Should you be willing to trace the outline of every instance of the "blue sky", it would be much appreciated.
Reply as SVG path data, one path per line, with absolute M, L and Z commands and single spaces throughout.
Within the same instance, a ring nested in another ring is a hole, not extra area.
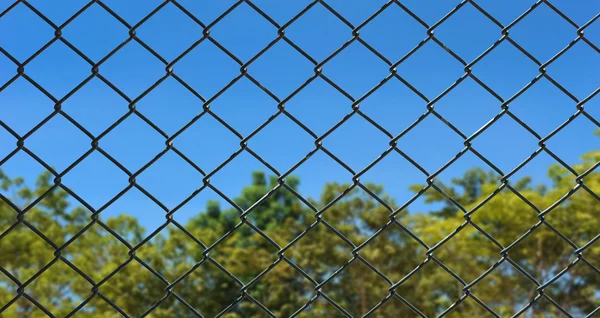
M 211 29 L 210 35 L 245 63 L 277 36 L 277 29 L 244 2 Z M 510 30 L 510 36 L 543 64 L 577 37 L 576 29 L 544 4 Z M 427 36 L 426 29 L 394 3 L 360 31 L 361 38 L 394 63 Z M 468 3 L 435 30 L 435 36 L 466 61 L 470 62 L 501 37 L 501 29 Z M 165 65 L 133 40 L 99 67 L 99 72 L 133 100 L 165 74 Z M 240 73 L 238 64 L 207 40 L 176 63 L 173 72 L 208 99 Z M 462 65 L 431 40 L 398 67 L 398 73 L 431 100 L 465 73 Z M 59 100 L 91 74 L 91 66 L 60 41 L 55 43 L 24 68 L 26 73 Z M 248 67 L 248 72 L 282 100 L 312 75 L 314 65 L 282 40 Z M 277 103 L 250 81 L 244 78 L 211 103 L 211 110 L 245 136 L 277 111 Z M 512 112 L 544 137 L 576 111 L 575 102 L 544 78 L 509 105 Z M 357 100 L 389 74 L 389 67 L 357 41 L 323 66 L 323 73 Z M 64 28 L 63 37 L 96 62 L 128 38 L 128 30 L 96 3 Z M 172 4 L 167 5 L 137 29 L 137 36 L 170 62 L 202 36 L 202 28 Z M 96 136 L 128 111 L 128 103 L 96 77 L 63 103 L 63 110 Z M 473 67 L 473 73 L 506 100 L 538 75 L 538 66 L 506 41 Z M 239 148 L 239 139 L 211 116 L 204 116 L 174 140 L 175 146 L 203 169 L 209 172 Z M 352 30 L 319 4 L 287 28 L 285 35 L 319 62 L 352 37 Z M 283 173 L 313 149 L 315 139 L 282 115 L 249 141 L 249 147 Z M 169 135 L 174 133 L 202 110 L 202 102 L 171 77 L 137 103 L 137 109 Z M 136 116 L 131 116 L 101 140 L 99 145 L 131 171 L 135 171 L 164 149 L 165 138 Z M 351 111 L 351 102 L 322 79 L 317 79 L 287 103 L 285 108 L 317 134 L 322 134 Z M 435 104 L 435 109 L 466 135 L 470 135 L 500 111 L 500 102 L 469 78 Z M 395 136 L 426 111 L 425 102 L 395 78 L 361 103 L 361 110 Z M 398 141 L 398 146 L 426 169 L 434 172 L 463 148 L 463 139 L 432 115 Z M 358 172 L 388 148 L 389 138 L 359 116 L 355 116 L 322 141 L 324 146 Z M 27 147 L 60 172 L 90 148 L 90 139 L 60 115 L 55 117 L 25 141 Z M 202 176 L 174 153 L 169 152 L 137 178 L 138 183 L 172 209 L 202 184 Z M 507 173 L 537 149 L 537 139 L 506 116 L 472 142 L 473 147 Z M 99 153 L 94 153 L 64 177 L 62 182 L 95 207 L 99 207 L 127 185 L 127 176 Z M 53 111 L 54 103 L 22 77 L 0 92 L 0 119 L 22 136 Z M 54 30 L 21 3 L 0 19 L 0 46 L 22 62 L 54 37 Z M 581 41 L 547 68 L 547 73 L 580 100 L 591 94 L 600 84 L 600 55 Z M 402 203 L 411 197 L 408 185 L 425 182 L 424 174 L 394 152 L 360 179 L 385 185 L 387 192 Z M 600 147 L 593 122 L 581 117 L 546 143 L 551 150 L 570 164 L 578 163 L 580 155 Z M 302 178 L 300 194 L 316 197 L 326 181 L 350 182 L 352 175 L 323 153 L 318 153 L 294 173 Z M 213 184 L 231 198 L 250 182 L 250 171 L 267 169 L 247 153 L 243 153 L 210 179 Z M 149 230 L 164 222 L 164 212 L 135 188 L 102 213 L 105 217 L 124 212 L 138 217 Z M 326 2 L 356 27 L 381 7 L 386 1 L 333 0 Z M 103 0 L 106 4 L 132 26 L 163 2 L 156 0 Z M 406 0 L 401 2 L 431 26 L 455 6 L 459 1 Z M 535 2 L 516 0 L 508 1 L 482 0 L 477 3 L 506 26 Z M 87 2 L 79 0 L 61 1 L 32 0 L 28 1 L 59 26 Z M 261 0 L 253 2 L 282 26 L 311 1 L 288 1 Z M 600 12 L 600 2 L 560 0 L 551 2 L 580 26 Z M 178 1 L 207 25 L 236 1 Z M 25 176 L 30 182 L 45 169 L 21 151 L 1 167 L 10 176 Z M 547 167 L 556 161 L 543 153 L 514 177 L 530 175 L 539 183 L 547 182 Z M 207 189 L 174 216 L 183 221 L 201 211 L 206 200 L 218 197 Z M 446 181 L 483 162 L 469 153 L 439 176 Z M 0 54 L 0 87 L 16 74 L 16 64 Z M 0 157 L 4 157 L 15 148 L 16 138 L 0 128 Z M 589 40 L 600 46 L 600 22 L 595 22 L 584 33 Z M 600 96 L 585 104 L 587 112 L 600 119 Z M 423 202 L 416 202 L 410 211 L 427 211 Z M 0 11 L 13 1 L 0 1 Z

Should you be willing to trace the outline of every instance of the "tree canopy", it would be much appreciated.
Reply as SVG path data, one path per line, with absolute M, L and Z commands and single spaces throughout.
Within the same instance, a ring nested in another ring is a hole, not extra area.
M 559 166 L 549 167 L 550 186 L 535 186 L 529 177 L 504 184 L 498 175 L 475 167 L 447 184 L 415 185 L 410 188 L 423 195 L 425 202 L 434 203 L 432 211 L 400 211 L 391 222 L 389 208 L 401 205 L 379 185 L 368 184 L 363 187 L 328 182 L 319 197 L 304 202 L 294 194 L 301 180 L 288 176 L 285 187 L 278 187 L 277 179 L 256 171 L 252 176 L 252 181 L 234 201 L 237 208 L 222 208 L 217 201 L 209 201 L 204 210 L 183 224 L 173 221 L 151 239 L 136 219 L 125 214 L 92 222 L 92 213 L 83 207 L 73 206 L 68 194 L 59 188 L 52 189 L 51 174 L 41 174 L 33 188 L 26 187 L 23 179 L 0 174 L 1 191 L 9 201 L 0 200 L 0 292 L 1 317 L 45 317 L 36 302 L 56 316 L 66 316 L 77 308 L 79 317 L 141 316 L 151 308 L 150 317 L 189 317 L 196 311 L 206 317 L 266 317 L 263 306 L 277 316 L 286 318 L 303 308 L 300 317 L 325 317 L 362 316 L 375 307 L 373 317 L 395 317 L 438 316 L 459 300 L 449 317 L 492 317 L 482 304 L 501 316 L 512 316 L 533 300 L 540 298 L 525 314 L 531 317 L 553 317 L 562 315 L 555 302 L 574 316 L 585 315 L 600 306 L 599 287 L 600 244 L 590 244 L 580 255 L 575 252 L 600 234 L 600 206 L 595 193 L 600 193 L 600 175 L 592 169 L 600 160 L 599 151 L 586 154 L 572 170 L 583 175 L 584 187 L 570 170 Z M 49 189 L 50 193 L 20 217 L 11 205 L 24 208 Z M 25 294 L 17 299 L 19 284 L 26 284 Z M 547 284 L 542 298 L 537 291 L 538 286 Z M 252 211 L 241 219 L 241 213 L 251 207 Z M 474 282 L 467 297 L 463 291 Z M 389 296 L 393 284 L 397 295 Z M 554 279 L 567 266 L 569 271 Z

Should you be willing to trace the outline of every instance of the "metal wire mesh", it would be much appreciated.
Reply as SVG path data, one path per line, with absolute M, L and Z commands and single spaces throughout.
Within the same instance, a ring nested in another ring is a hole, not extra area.
M 567 273 L 575 265 L 581 263 L 600 275 L 600 270 L 585 258 L 585 251 L 597 238 L 584 245 L 577 245 L 546 221 L 545 216 L 576 192 L 585 191 L 596 199 L 600 199 L 583 181 L 600 163 L 579 174 L 547 147 L 546 142 L 581 116 L 600 128 L 600 123 L 586 111 L 586 103 L 599 93 L 600 88 L 581 100 L 554 79 L 546 69 L 577 43 L 584 43 L 599 54 L 600 49 L 584 35 L 585 30 L 599 18 L 599 13 L 583 25 L 578 25 L 549 1 L 540 0 L 509 24 L 502 23 L 472 0 L 463 0 L 436 23 L 428 24 L 399 0 L 391 0 L 358 25 L 353 24 L 324 0 L 314 0 L 283 25 L 278 23 L 250 0 L 239 0 L 211 22 L 201 21 L 177 0 L 165 0 L 136 24 L 132 26 L 101 0 L 92 0 L 59 26 L 26 0 L 17 0 L 0 13 L 0 20 L 19 5 L 25 6 L 56 31 L 53 38 L 25 60 L 20 61 L 0 46 L 0 52 L 14 63 L 16 70 L 14 76 L 0 87 L 0 93 L 20 78 L 27 80 L 55 104 L 54 111 L 22 136 L 0 119 L 0 126 L 16 138 L 16 148 L 0 161 L 0 167 L 19 152 L 24 152 L 51 172 L 55 178 L 53 186 L 23 210 L 0 193 L 0 198 L 17 212 L 14 224 L 0 235 L 0 240 L 22 223 L 54 248 L 54 259 L 26 281 L 21 281 L 4 268 L 0 269 L 18 288 L 15 297 L 0 309 L 0 313 L 22 297 L 27 299 L 49 316 L 54 315 L 27 293 L 30 283 L 56 263 L 63 262 L 93 286 L 90 296 L 67 316 L 73 316 L 95 297 L 101 298 L 121 314 L 127 316 L 113 301 L 101 293 L 99 288 L 131 262 L 137 262 L 148 269 L 164 283 L 165 295 L 142 315 L 148 315 L 169 298 L 176 298 L 198 317 L 203 315 L 174 291 L 174 287 L 204 263 L 211 262 L 239 285 L 239 296 L 218 315 L 224 315 L 242 301 L 251 301 L 270 316 L 276 316 L 247 291 L 280 263 L 287 263 L 313 284 L 316 294 L 292 316 L 297 316 L 318 300 L 325 300 L 347 317 L 353 316 L 324 292 L 323 288 L 354 262 L 361 262 L 389 284 L 389 294 L 364 315 L 369 317 L 393 297 L 405 304 L 418 316 L 425 316 L 417 307 L 395 291 L 427 263 L 435 262 L 462 285 L 462 297 L 439 316 L 445 316 L 465 300 L 472 299 L 493 316 L 501 316 L 471 292 L 472 288 L 502 264 L 508 263 L 537 286 L 537 297 L 515 314 L 519 316 L 544 298 L 568 317 L 572 315 L 543 291 L 552 283 Z M 254 209 L 281 188 L 285 188 L 314 211 L 316 221 L 285 246 L 280 245 L 247 219 Z M 277 260 L 248 283 L 244 283 L 210 256 L 210 252 L 245 224 L 258 233 L 277 249 Z M 576 185 L 557 202 L 544 210 L 539 209 L 510 184 L 509 179 L 541 153 L 548 154 L 575 176 Z M 239 210 L 239 224 L 208 247 L 173 218 L 173 214 L 205 189 L 210 189 Z M 355 245 L 326 220 L 325 212 L 355 188 L 363 189 L 389 211 L 389 222 L 359 246 Z M 570 119 L 545 136 L 539 134 L 511 111 L 510 104 L 541 79 L 546 79 L 577 104 Z M 286 255 L 287 251 L 319 224 L 326 226 L 351 247 L 351 259 L 324 281 L 318 282 L 299 267 Z M 195 241 L 203 251 L 203 259 L 180 277 L 170 282 L 135 254 L 139 249 L 171 223 Z M 211 177 L 242 153 L 247 153 L 265 165 L 277 178 L 277 185 L 250 208 L 244 210 L 211 183 Z M 90 223 L 62 245 L 58 245 L 25 219 L 25 215 L 46 196 L 57 188 L 61 188 L 92 212 Z M 428 245 L 395 217 L 427 191 L 438 191 L 464 213 L 464 223 L 435 245 Z M 318 152 L 327 155 L 354 176 L 352 185 L 323 208 L 317 208 L 286 183 L 286 178 Z M 509 190 L 538 212 L 538 222 L 509 246 L 503 245 L 472 220 L 471 216 L 502 190 Z M 132 188 L 136 188 L 162 208 L 166 218 L 164 224 L 134 246 L 98 218 L 100 214 Z M 247 135 L 242 134 L 211 110 L 210 104 L 243 78 L 248 79 L 277 103 L 277 110 L 256 129 Z M 94 78 L 101 80 L 129 104 L 129 111 L 100 134 L 94 135 L 62 109 L 62 104 Z M 547 282 L 542 283 L 530 275 L 511 259 L 510 251 L 540 227 L 547 227 L 571 247 L 576 259 Z M 135 181 L 138 176 L 168 152 L 180 157 L 203 176 L 203 185 L 174 208 L 170 209 Z M 249 147 L 248 142 L 280 115 L 288 118 L 314 138 L 314 148 L 287 171 L 279 171 Z M 439 175 L 466 153 L 475 155 L 501 176 L 499 187 L 471 210 L 462 206 L 434 182 Z M 129 184 L 103 206 L 96 209 L 61 182 L 62 178 L 92 153 L 99 153 L 129 176 Z M 129 248 L 129 258 L 100 281 L 94 281 L 61 253 L 96 223 Z M 204 115 L 214 118 L 239 139 L 239 149 L 212 171 L 205 171 L 176 147 L 176 138 Z M 211 29 L 244 3 L 277 29 L 277 36 L 255 55 L 244 62 L 211 36 Z M 469 225 L 475 228 L 501 250 L 496 263 L 473 282 L 467 282 L 437 259 L 434 252 Z M 362 117 L 389 138 L 389 147 L 375 160 L 359 171 L 352 169 L 323 145 L 324 139 L 354 116 Z M 200 100 L 203 106 L 201 112 L 173 134 L 166 133 L 136 108 L 135 104 L 169 78 L 174 79 Z M 550 9 L 573 27 L 574 39 L 548 61 L 539 61 L 510 36 L 511 29 L 542 5 Z M 129 30 L 129 38 L 96 62 L 81 51 L 62 34 L 63 29 L 92 6 L 99 6 Z M 426 118 L 437 118 L 463 140 L 465 147 L 437 171 L 428 171 L 397 146 L 399 141 Z M 473 134 L 466 135 L 437 111 L 434 105 L 470 77 L 502 104 L 496 115 Z M 172 4 L 202 28 L 202 36 L 174 59 L 167 60 L 137 36 L 135 31 L 168 4 Z M 128 117 L 136 116 L 164 137 L 165 148 L 137 171 L 129 170 L 102 148 L 102 139 Z M 399 81 L 427 103 L 424 112 L 417 120 L 397 135 L 392 134 L 361 110 L 361 103 L 389 81 Z M 28 65 L 55 42 L 62 42 L 90 65 L 91 72 L 82 82 L 64 96 L 54 96 L 27 74 Z M 392 151 L 398 153 L 423 173 L 426 184 L 416 195 L 398 208 L 393 208 L 359 180 Z M 539 148 L 511 171 L 503 171 L 474 148 L 473 141 L 502 117 L 509 118 L 525 129 L 538 140 Z M 428 43 L 435 43 L 464 67 L 464 73 L 435 98 L 429 98 L 403 77 L 397 68 Z M 286 104 L 316 79 L 323 80 L 351 102 L 351 107 L 345 117 L 322 134 L 317 134 L 286 110 Z M 399 281 L 393 281 L 361 255 L 361 251 L 389 227 L 397 227 L 409 235 L 426 250 L 424 262 Z M 203 96 L 177 74 L 177 63 L 203 42 L 211 42 L 239 66 L 239 74 L 212 96 Z M 279 42 L 285 42 L 314 66 L 312 75 L 287 96 L 277 96 L 253 76 L 248 67 Z M 487 85 L 472 72 L 473 67 L 504 42 L 510 44 L 538 67 L 538 74 L 513 96 L 503 97 Z M 27 140 L 53 118 L 61 116 L 90 138 L 91 146 L 85 153 L 62 171 L 56 171 L 27 147 Z M 422 26 L 423 40 L 397 61 L 389 60 L 361 37 L 361 30 L 390 7 L 399 7 Z M 362 96 L 354 97 L 326 75 L 323 67 L 353 43 L 359 43 L 389 67 L 389 74 Z M 493 44 L 471 61 L 464 60 L 434 34 L 446 21 L 466 6 L 471 6 L 497 26 L 500 36 Z M 102 74 L 102 66 L 130 42 L 136 42 L 164 65 L 164 75 L 137 96 L 129 96 Z M 315 6 L 321 6 L 346 26 L 351 36 L 344 44 L 324 59 L 315 59 L 286 35 L 286 30 Z

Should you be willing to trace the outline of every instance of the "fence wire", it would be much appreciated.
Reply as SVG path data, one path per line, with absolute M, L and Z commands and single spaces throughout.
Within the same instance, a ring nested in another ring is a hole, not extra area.
M 579 99 L 552 77 L 546 69 L 580 41 L 600 54 L 600 48 L 584 36 L 585 30 L 600 17 L 600 13 L 583 25 L 577 24 L 549 1 L 539 0 L 512 22 L 504 25 L 473 0 L 463 0 L 437 22 L 428 24 L 399 0 L 390 0 L 360 24 L 353 24 L 324 0 L 314 0 L 283 25 L 278 23 L 251 0 L 239 0 L 211 22 L 202 21 L 176 0 L 165 0 L 136 24 L 130 24 L 101 0 L 91 0 L 59 26 L 26 0 L 17 0 L 0 13 L 0 20 L 19 5 L 25 6 L 54 30 L 54 37 L 24 61 L 20 61 L 0 45 L 0 52 L 14 63 L 16 70 L 14 76 L 0 87 L 0 93 L 20 78 L 24 78 L 54 103 L 54 111 L 22 136 L 0 119 L 0 126 L 14 136 L 17 147 L 0 161 L 0 167 L 19 152 L 26 153 L 51 172 L 54 178 L 52 187 L 25 208 L 20 208 L 1 193 L 0 198 L 16 211 L 15 223 L 0 235 L 0 241 L 21 223 L 54 248 L 54 259 L 27 280 L 21 281 L 4 268 L 0 269 L 18 287 L 13 299 L 0 309 L 0 314 L 20 298 L 25 298 L 49 316 L 54 314 L 28 294 L 27 289 L 32 282 L 57 262 L 64 263 L 92 285 L 90 296 L 66 316 L 74 316 L 94 298 L 101 298 L 121 314 L 128 316 L 117 304 L 100 292 L 100 287 L 130 263 L 138 262 L 164 283 L 166 294 L 141 316 L 147 316 L 169 298 L 175 298 L 195 315 L 202 317 L 200 312 L 174 291 L 174 287 L 206 262 L 214 264 L 239 285 L 239 296 L 217 316 L 223 316 L 244 300 L 251 301 L 271 317 L 277 316 L 247 291 L 280 263 L 287 263 L 313 284 L 315 295 L 291 316 L 298 316 L 318 300 L 327 301 L 346 317 L 353 316 L 324 292 L 323 288 L 354 262 L 361 262 L 389 283 L 389 294 L 363 316 L 371 315 L 393 298 L 405 303 L 417 316 L 426 317 L 417 307 L 395 291 L 427 263 L 435 263 L 463 286 L 462 297 L 439 315 L 443 317 L 469 298 L 495 317 L 501 317 L 470 290 L 502 264 L 507 263 L 537 286 L 537 296 L 514 315 L 522 315 L 538 302 L 545 299 L 567 316 L 573 316 L 544 291 L 548 286 L 562 277 L 576 264 L 583 264 L 599 275 L 600 270 L 585 258 L 585 252 L 599 237 L 581 246 L 573 242 L 545 220 L 546 215 L 578 191 L 584 191 L 600 201 L 600 197 L 587 186 L 584 180 L 600 163 L 580 174 L 547 147 L 547 142 L 577 118 L 584 117 L 600 128 L 600 123 L 585 110 L 586 103 L 599 93 L 599 88 L 583 99 Z M 316 221 L 287 245 L 281 246 L 247 219 L 250 213 L 280 188 L 285 188 L 314 211 Z M 245 224 L 277 249 L 277 260 L 248 283 L 244 283 L 210 256 L 210 252 Z M 208 247 L 173 218 L 173 214 L 205 189 L 211 189 L 239 211 L 239 224 Z M 509 183 L 510 178 L 541 153 L 546 153 L 575 176 L 576 185 L 558 201 L 544 210 L 538 208 Z M 318 282 L 299 267 L 286 255 L 287 251 L 318 224 L 323 224 L 351 247 L 351 259 L 323 281 Z M 389 221 L 358 247 L 326 220 L 326 211 L 356 187 L 362 189 L 389 210 Z M 134 187 L 165 210 L 165 222 L 134 247 L 100 219 L 98 215 Z M 538 222 L 509 246 L 503 245 L 472 220 L 471 216 L 502 190 L 509 190 L 538 212 Z M 56 244 L 24 218 L 31 209 L 56 189 L 62 189 L 92 212 L 90 223 L 62 245 Z M 171 223 L 196 242 L 203 251 L 203 258 L 179 278 L 169 281 L 136 255 L 137 251 Z M 277 185 L 248 209 L 243 209 L 211 183 L 210 178 L 243 153 L 247 153 L 265 165 L 277 178 Z M 171 210 L 136 182 L 136 178 L 168 152 L 180 157 L 203 176 L 203 185 Z M 396 217 L 427 191 L 437 191 L 455 205 L 464 215 L 464 222 L 444 239 L 433 246 L 425 243 Z M 314 148 L 287 171 L 279 171 L 249 147 L 248 142 L 273 121 L 280 116 L 287 117 L 314 138 Z M 511 111 L 510 104 L 541 79 L 546 79 L 576 104 L 573 114 L 557 128 L 545 136 L 538 133 Z M 96 209 L 61 182 L 62 178 L 92 153 L 99 153 L 128 175 L 129 184 L 103 206 Z M 277 110 L 256 129 L 247 135 L 242 134 L 211 110 L 210 104 L 245 77 L 277 103 Z M 465 208 L 434 182 L 438 176 L 467 152 L 475 155 L 501 176 L 499 187 L 472 209 Z M 325 154 L 353 175 L 352 184 L 320 210 L 286 183 L 286 178 L 318 152 Z M 101 80 L 129 104 L 129 111 L 97 136 L 93 134 L 61 108 L 64 103 L 94 78 Z M 324 147 L 323 140 L 351 118 L 362 117 L 389 138 L 389 147 L 375 160 L 359 171 L 354 170 Z M 129 248 L 129 258 L 100 281 L 94 280 L 64 256 L 62 252 L 96 223 Z M 239 139 L 239 149 L 212 171 L 205 171 L 176 147 L 176 138 L 205 115 L 214 118 Z M 277 29 L 277 36 L 249 60 L 242 60 L 211 36 L 211 29 L 244 3 Z M 135 104 L 169 78 L 176 80 L 203 103 L 201 112 L 170 136 L 136 108 Z M 474 281 L 468 283 L 437 258 L 434 252 L 470 224 L 501 250 L 496 263 Z M 545 283 L 538 281 L 510 257 L 510 251 L 540 227 L 547 227 L 571 247 L 575 260 Z M 436 171 L 428 171 L 397 146 L 399 140 L 428 117 L 437 118 L 464 141 L 464 148 Z M 350 101 L 351 107 L 345 117 L 322 134 L 317 134 L 286 110 L 286 103 L 319 77 Z M 570 43 L 547 61 L 538 60 L 511 37 L 510 30 L 542 5 L 552 10 L 572 27 L 574 38 Z M 426 185 L 399 208 L 394 209 L 360 181 L 361 177 L 392 152 L 398 153 L 424 174 Z M 423 114 L 403 131 L 395 136 L 361 110 L 361 103 L 389 81 L 399 81 L 427 103 Z M 177 75 L 177 63 L 203 42 L 211 42 L 239 66 L 239 74 L 212 96 L 203 96 Z M 165 138 L 165 148 L 137 171 L 129 170 L 102 148 L 102 139 L 129 117 L 136 116 Z M 473 141 L 502 117 L 510 118 L 538 140 L 538 149 L 511 171 L 503 171 L 474 148 Z M 388 227 L 400 228 L 426 250 L 424 261 L 399 281 L 392 281 L 361 255 L 361 251 Z M 202 28 L 202 36 L 173 60 L 166 59 L 136 35 L 136 31 L 168 4 L 172 4 Z M 397 68 L 428 43 L 435 43 L 464 67 L 464 73 L 435 98 L 429 98 L 404 78 Z M 435 104 L 469 78 L 497 99 L 501 106 L 496 115 L 473 134 L 467 135 L 436 111 Z M 92 6 L 99 6 L 129 30 L 129 37 L 96 62 L 71 43 L 61 31 Z M 55 96 L 27 74 L 28 66 L 55 42 L 62 42 L 90 65 L 91 73 L 65 96 Z M 27 147 L 27 140 L 53 118 L 61 116 L 90 138 L 90 149 L 62 171 L 56 171 Z M 360 36 L 361 30 L 386 10 L 395 6 L 401 9 L 422 26 L 423 40 L 397 61 L 389 60 Z M 279 42 L 285 42 L 314 66 L 312 75 L 287 96 L 278 96 L 254 77 L 249 69 L 254 62 Z M 136 42 L 164 64 L 165 74 L 138 96 L 129 96 L 102 74 L 102 66 L 130 42 Z M 435 32 L 445 21 L 467 6 L 471 6 L 497 26 L 500 37 L 472 61 L 467 61 L 436 37 Z M 508 43 L 539 68 L 538 74 L 516 93 L 507 98 L 494 91 L 472 72 L 473 67 L 503 43 Z M 354 97 L 326 75 L 325 66 L 353 43 L 359 43 L 389 67 L 389 74 L 362 96 Z M 351 36 L 344 44 L 322 60 L 316 59 L 285 35 L 286 30 L 315 6 L 321 6 L 346 26 Z M 600 307 L 588 314 L 593 317 Z

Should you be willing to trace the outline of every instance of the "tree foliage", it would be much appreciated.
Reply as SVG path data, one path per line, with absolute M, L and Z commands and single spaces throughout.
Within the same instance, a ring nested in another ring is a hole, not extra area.
M 399 205 L 380 185 L 367 184 L 367 191 L 347 184 L 329 183 L 323 189 L 320 197 L 304 202 L 293 194 L 300 184 L 299 178 L 289 177 L 285 182 L 292 190 L 277 186 L 277 179 L 256 171 L 251 182 L 234 201 L 236 208 L 222 208 L 218 202 L 209 200 L 205 209 L 182 225 L 174 221 L 150 240 L 144 241 L 148 234 L 134 217 L 123 215 L 93 222 L 91 211 L 73 206 L 66 191 L 52 187 L 51 174 L 40 175 L 33 189 L 25 186 L 21 178 L 12 179 L 0 172 L 0 190 L 11 202 L 0 201 L 0 265 L 0 306 L 11 303 L 0 317 L 44 317 L 45 313 L 35 306 L 36 301 L 57 316 L 65 316 L 82 304 L 78 317 L 140 316 L 166 297 L 151 313 L 150 317 L 189 317 L 196 310 L 207 318 L 226 311 L 225 317 L 264 317 L 261 304 L 278 316 L 288 317 L 311 301 L 300 317 L 343 316 L 327 299 L 332 300 L 353 316 L 362 316 L 389 295 L 390 284 L 402 282 L 395 291 L 401 297 L 392 297 L 372 314 L 376 317 L 410 317 L 416 315 L 403 301 L 409 302 L 427 317 L 439 315 L 464 295 L 464 285 L 478 281 L 469 292 L 501 316 L 510 316 L 538 296 L 536 282 L 543 285 L 574 261 L 578 262 L 545 289 L 545 294 L 575 316 L 587 314 L 600 306 L 599 291 L 600 277 L 593 266 L 600 266 L 600 245 L 592 244 L 582 253 L 586 260 L 580 260 L 574 251 L 600 234 L 600 209 L 594 193 L 600 193 L 600 175 L 592 170 L 584 176 L 586 188 L 577 186 L 577 181 L 570 169 L 554 166 L 549 169 L 551 185 L 535 187 L 529 177 L 504 185 L 498 175 L 476 168 L 446 184 L 436 182 L 435 187 L 442 190 L 444 194 L 431 187 L 423 194 L 424 202 L 433 203 L 434 211 L 402 211 L 391 224 L 389 207 Z M 467 297 L 451 312 L 450 317 L 482 317 L 490 315 L 471 297 Z M 533 317 L 560 316 L 558 309 L 545 299 L 540 299 L 527 314 Z M 600 161 L 600 151 L 585 155 L 573 171 L 584 173 Z M 24 209 L 46 192 L 44 198 L 22 215 L 22 223 L 13 206 Z M 14 299 L 18 292 L 18 282 L 27 283 L 24 296 Z M 322 215 L 316 215 L 317 207 L 329 206 Z M 167 285 L 177 280 L 178 284 L 168 293 Z M 239 214 L 250 208 L 244 223 Z M 411 188 L 418 193 L 426 185 L 416 185 Z M 268 269 L 260 280 L 253 279 Z M 246 297 L 231 307 L 242 296 Z M 35 274 L 47 267 L 41 275 Z

